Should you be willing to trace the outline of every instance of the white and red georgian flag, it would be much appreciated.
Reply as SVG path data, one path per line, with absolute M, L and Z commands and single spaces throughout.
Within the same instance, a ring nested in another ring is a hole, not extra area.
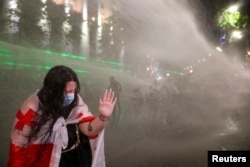
M 10 145 L 8 167 L 58 167 L 60 159 L 61 153 L 62 148 L 66 148 L 68 143 L 68 136 L 66 126 L 68 124 L 72 124 L 91 121 L 95 118 L 89 110 L 87 105 L 83 101 L 80 96 L 78 106 L 74 108 L 67 119 L 60 117 L 56 122 L 53 128 L 53 131 L 51 136 L 46 144 L 42 144 L 42 140 L 46 131 L 49 126 L 49 122 L 43 126 L 37 135 L 36 139 L 32 140 L 29 144 L 27 136 L 29 135 L 31 128 L 35 123 L 33 118 L 39 113 L 38 108 L 39 100 L 37 96 L 37 91 L 32 95 L 25 101 L 16 115 L 11 132 L 11 140 Z M 104 140 L 104 129 L 97 136 L 89 138 L 91 146 L 93 160 L 92 167 L 105 167 Z

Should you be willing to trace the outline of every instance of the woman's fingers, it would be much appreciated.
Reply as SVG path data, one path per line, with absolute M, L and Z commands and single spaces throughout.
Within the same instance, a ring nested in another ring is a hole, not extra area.
M 102 100 L 103 101 L 107 101 L 112 102 L 114 99 L 114 91 L 113 93 L 112 89 L 108 89 L 110 90 L 105 90 Z
M 108 89 L 110 90 L 105 90 L 104 94 L 103 95 L 101 99 L 100 97 L 99 104 L 99 109 L 100 113 L 104 114 L 102 115 L 107 115 L 107 113 L 111 114 L 113 110 L 113 108 L 117 100 L 117 98 L 115 96 L 114 91 L 111 90 L 113 89 Z
M 117 100 L 117 97 L 115 97 L 112 102 L 113 107 L 114 106 Z
M 110 101 L 112 102 L 114 99 L 114 93 L 110 88 L 110 93 L 109 91 L 110 95 Z
M 106 89 L 103 96 L 103 101 L 107 101 L 108 99 L 108 90 Z

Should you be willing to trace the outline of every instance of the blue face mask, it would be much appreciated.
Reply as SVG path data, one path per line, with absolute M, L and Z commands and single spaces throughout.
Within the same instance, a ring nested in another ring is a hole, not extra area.
M 74 96 L 74 93 L 70 93 L 72 94 L 68 94 L 64 96 L 64 99 L 63 106 L 67 106 L 71 104 L 73 102 L 75 94 Z

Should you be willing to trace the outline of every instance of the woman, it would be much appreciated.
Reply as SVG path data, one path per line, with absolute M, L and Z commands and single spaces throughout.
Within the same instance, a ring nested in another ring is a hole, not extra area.
M 102 140 L 104 129 L 112 113 L 116 100 L 116 99 L 112 90 L 106 90 L 99 102 L 99 115 L 96 117 L 90 112 L 87 106 L 79 95 L 80 87 L 77 75 L 73 70 L 65 66 L 56 66 L 50 69 L 44 79 L 43 87 L 37 91 L 24 101 L 17 114 L 12 128 L 9 155 L 8 167 L 60 167 L 105 166 Z

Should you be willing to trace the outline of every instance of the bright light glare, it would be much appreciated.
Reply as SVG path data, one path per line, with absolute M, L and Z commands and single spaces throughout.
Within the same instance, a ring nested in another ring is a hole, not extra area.
M 231 14 L 232 13 L 237 12 L 238 8 L 238 6 L 236 5 L 229 7 L 228 10 Z
M 239 31 L 233 31 L 232 34 L 233 37 L 236 38 L 241 39 L 242 37 L 242 33 Z
M 222 49 L 220 47 L 216 47 L 216 49 L 220 52 L 222 52 Z
M 163 77 L 159 76 L 155 79 L 158 81 L 162 79 L 162 78 Z
M 64 21 L 62 25 L 62 27 L 64 31 L 64 32 L 68 34 L 72 29 L 72 27 L 69 23 L 68 21 Z
M 17 9 L 17 0 L 13 0 L 9 2 L 9 8 L 12 9 Z

